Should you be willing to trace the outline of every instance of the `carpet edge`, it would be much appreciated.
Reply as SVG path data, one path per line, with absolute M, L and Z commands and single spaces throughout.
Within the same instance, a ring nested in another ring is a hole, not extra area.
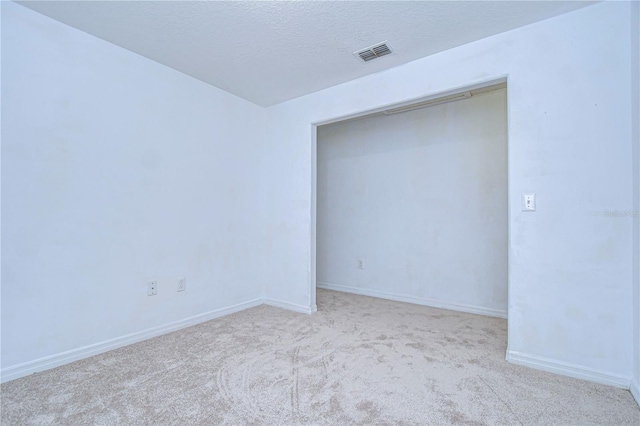
M 552 373 L 584 380 L 629 390 L 631 383 L 631 378 L 626 376 L 611 374 L 575 364 L 568 363 L 534 355 L 521 353 L 516 351 L 507 350 L 506 360 L 511 363 Z
M 416 304 L 438 308 L 488 316 L 507 319 L 507 312 L 499 310 L 477 306 L 454 303 L 432 299 L 409 295 L 397 294 L 376 290 L 366 289 L 357 287 L 333 284 L 324 282 L 317 282 L 317 288 L 344 292 L 402 302 Z
M 312 307 L 292 303 L 278 299 L 270 298 L 264 298 L 263 303 L 267 305 L 292 311 L 307 314 L 313 313 L 317 311 L 317 306 L 310 306 Z
M 217 309 L 183 319 L 111 339 L 30 361 L 0 369 L 0 384 L 35 373 L 44 371 L 116 349 L 145 340 L 175 331 L 247 309 L 264 304 L 262 298 L 257 298 L 233 305 Z

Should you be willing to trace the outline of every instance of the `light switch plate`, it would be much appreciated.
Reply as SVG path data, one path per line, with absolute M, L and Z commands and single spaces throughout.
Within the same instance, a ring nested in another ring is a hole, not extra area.
M 526 193 L 522 195 L 522 211 L 535 211 L 536 209 L 536 202 L 535 193 Z

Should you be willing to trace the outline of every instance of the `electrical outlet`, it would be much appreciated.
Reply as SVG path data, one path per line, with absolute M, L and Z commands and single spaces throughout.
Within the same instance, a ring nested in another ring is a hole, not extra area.
M 178 292 L 185 291 L 186 289 L 186 279 L 184 278 L 179 278 L 178 281 L 177 290 Z
M 364 260 L 362 259 L 358 259 L 357 264 L 359 269 L 364 269 Z
M 148 284 L 148 296 L 158 295 L 157 294 L 157 281 L 150 281 Z

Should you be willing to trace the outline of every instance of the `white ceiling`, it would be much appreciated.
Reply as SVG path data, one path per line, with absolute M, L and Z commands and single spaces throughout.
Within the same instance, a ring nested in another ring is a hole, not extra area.
M 262 106 L 268 106 L 389 68 L 460 45 L 583 7 L 592 3 L 569 1 L 392 1 L 378 2 L 306 1 L 302 2 L 172 1 L 30 1 L 20 3 L 36 11 L 189 75 Z M 367 63 L 360 62 L 351 53 L 386 39 L 396 52 Z

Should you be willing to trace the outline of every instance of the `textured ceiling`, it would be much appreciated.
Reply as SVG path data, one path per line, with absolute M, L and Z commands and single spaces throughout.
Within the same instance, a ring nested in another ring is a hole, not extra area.
M 182 72 L 260 105 L 268 106 L 392 67 L 457 46 L 589 5 L 585 2 L 543 1 L 495 1 L 319 2 L 116 1 L 28 1 L 21 4 L 55 19 Z M 352 55 L 354 51 L 387 39 L 396 53 L 363 64 Z

